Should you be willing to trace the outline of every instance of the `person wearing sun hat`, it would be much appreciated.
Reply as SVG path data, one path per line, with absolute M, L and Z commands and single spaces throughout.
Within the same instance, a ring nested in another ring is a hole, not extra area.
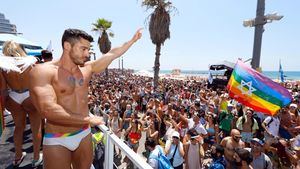
M 185 153 L 185 160 L 186 168 L 191 169 L 197 169 L 201 168 L 201 164 L 202 162 L 201 157 L 204 156 L 204 151 L 201 143 L 198 138 L 199 136 L 196 130 L 192 129 L 188 131 L 188 135 L 190 136 L 190 140 L 184 145 Z
M 165 152 L 167 157 L 170 161 L 174 169 L 183 169 L 184 158 L 184 153 L 183 144 L 180 140 L 180 136 L 178 132 L 177 131 L 173 131 L 171 139 L 167 140 L 165 148 Z
M 289 105 L 289 110 L 288 110 L 292 118 L 295 123 L 292 123 L 292 127 L 290 127 L 289 132 L 290 132 L 292 136 L 297 136 L 297 135 L 300 131 L 300 114 L 297 104 L 293 103 Z

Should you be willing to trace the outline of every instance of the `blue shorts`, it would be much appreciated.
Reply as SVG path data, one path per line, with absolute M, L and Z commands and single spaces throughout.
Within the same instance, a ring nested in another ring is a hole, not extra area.
M 253 137 L 253 134 L 250 132 L 241 132 L 242 139 L 241 137 L 242 141 L 243 141 L 247 143 L 250 143 Z

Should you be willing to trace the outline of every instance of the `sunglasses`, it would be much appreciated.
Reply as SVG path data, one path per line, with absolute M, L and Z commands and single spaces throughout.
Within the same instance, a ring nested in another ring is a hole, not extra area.
M 174 136 L 171 138 L 175 139 L 179 139 L 180 138 Z
M 251 142 L 251 146 L 260 147 L 262 146 L 260 144 Z
M 241 139 L 243 137 L 239 136 L 234 136 L 235 139 Z

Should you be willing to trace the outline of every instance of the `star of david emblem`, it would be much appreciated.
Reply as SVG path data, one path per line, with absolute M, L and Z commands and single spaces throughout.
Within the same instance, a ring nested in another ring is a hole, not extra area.
M 254 91 L 256 91 L 256 89 L 252 87 L 252 81 L 246 82 L 243 80 L 242 80 L 240 85 L 238 87 L 242 92 L 242 94 L 246 94 L 250 96 L 251 96 Z M 245 86 L 249 87 L 248 88 L 248 91 L 247 88 Z

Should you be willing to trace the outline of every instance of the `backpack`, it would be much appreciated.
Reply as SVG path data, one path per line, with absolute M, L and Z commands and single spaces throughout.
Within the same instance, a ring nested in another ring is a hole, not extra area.
M 213 162 L 210 166 L 209 169 L 225 169 L 225 168 L 222 164 L 217 162 L 218 163 Z
M 214 161 L 210 164 L 209 169 L 226 169 L 226 166 L 223 166 L 227 164 L 223 163 L 221 162 L 223 161 L 217 160 L 215 161 Z
M 266 125 L 266 127 L 270 127 L 269 126 L 273 121 L 273 117 L 271 117 L 271 119 Z
M 267 158 L 265 156 L 267 155 L 263 154 L 264 168 L 265 169 L 269 168 L 268 167 L 268 163 L 265 158 Z M 273 119 L 273 118 L 272 117 L 272 119 Z
M 157 148 L 159 149 L 159 152 L 157 157 L 153 157 L 152 153 L 149 158 L 150 160 L 150 158 L 155 159 L 158 161 L 158 168 L 161 169 L 173 169 L 173 167 L 170 162 L 169 160 L 164 154 L 161 149 L 161 147 Z
M 253 117 L 256 121 L 258 125 L 258 129 L 256 133 L 256 137 L 262 140 L 264 139 L 264 135 L 263 132 L 264 130 L 262 126 L 262 121 L 258 116 L 256 113 L 252 115 L 254 116 Z

